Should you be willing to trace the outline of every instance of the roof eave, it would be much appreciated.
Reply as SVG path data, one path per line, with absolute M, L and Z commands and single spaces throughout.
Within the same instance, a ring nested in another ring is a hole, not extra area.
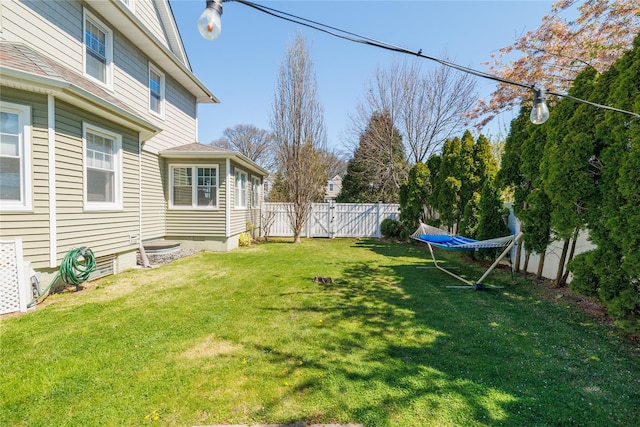
M 117 2 L 106 2 L 102 0 L 88 0 L 90 6 L 111 22 L 118 23 L 118 30 L 131 40 L 135 40 L 136 45 L 157 65 L 194 95 L 198 103 L 220 103 L 213 93 L 194 75 L 189 66 L 185 55 L 182 62 L 178 56 L 161 43 L 126 6 Z
M 168 149 L 169 150 L 164 150 L 159 153 L 160 157 L 170 159 L 207 159 L 212 160 L 229 159 L 259 174 L 263 177 L 269 176 L 270 172 L 255 163 L 241 153 L 232 151 L 226 152 L 198 151 L 184 151 Z
M 33 74 L 9 68 L 0 67 L 0 84 L 13 88 L 50 95 L 88 111 L 94 111 L 98 107 L 101 116 L 114 122 L 140 132 L 142 141 L 146 141 L 162 131 L 150 122 L 106 101 L 87 91 L 66 81 Z

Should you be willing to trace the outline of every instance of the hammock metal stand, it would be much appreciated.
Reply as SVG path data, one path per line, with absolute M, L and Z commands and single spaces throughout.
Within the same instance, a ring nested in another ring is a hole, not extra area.
M 523 233 L 521 232 L 514 236 L 510 236 L 482 241 L 477 241 L 457 236 L 450 236 L 443 230 L 423 224 L 421 224 L 417 231 L 411 235 L 412 239 L 419 241 L 428 245 L 433 262 L 434 268 L 444 272 L 467 285 L 461 286 L 445 286 L 450 288 L 482 290 L 489 289 L 500 289 L 505 287 L 499 286 L 486 285 L 482 283 L 486 278 L 497 266 L 500 262 L 522 238 Z M 433 246 L 446 250 L 465 251 L 492 248 L 499 248 L 504 247 L 502 253 L 497 257 L 493 263 L 476 282 L 472 282 L 440 266 L 437 261 L 433 250 Z M 423 269 L 431 267 L 429 267 L 417 267 Z

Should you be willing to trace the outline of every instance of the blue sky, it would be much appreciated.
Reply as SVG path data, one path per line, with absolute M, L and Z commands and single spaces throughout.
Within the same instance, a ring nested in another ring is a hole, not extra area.
M 273 17 L 236 2 L 224 2 L 221 37 L 214 41 L 204 40 L 198 33 L 196 22 L 205 7 L 205 0 L 170 0 L 171 5 L 194 73 L 220 100 L 221 104 L 201 105 L 198 110 L 199 126 L 199 142 L 206 144 L 221 137 L 225 129 L 240 124 L 248 124 L 268 130 L 278 71 L 288 46 L 299 31 L 305 36 L 316 74 L 320 101 L 323 107 L 329 147 L 349 151 L 349 115 L 353 115 L 357 104 L 363 98 L 366 87 L 378 67 L 386 67 L 396 59 L 404 60 L 409 56 L 341 39 Z M 483 71 L 487 68 L 482 64 L 501 48 L 512 44 L 515 38 L 538 27 L 543 16 L 550 12 L 553 1 L 469 1 L 391 1 L 361 0 L 343 1 L 331 0 L 255 1 L 260 4 L 357 34 L 397 45 L 415 51 L 422 49 L 424 54 L 441 58 L 447 55 L 452 62 Z M 514 113 L 506 113 L 486 127 L 482 133 L 494 136 L 508 125 Z M 495 87 L 495 81 L 477 78 L 478 96 L 487 98 Z M 421 64 L 424 71 L 437 64 L 422 58 Z

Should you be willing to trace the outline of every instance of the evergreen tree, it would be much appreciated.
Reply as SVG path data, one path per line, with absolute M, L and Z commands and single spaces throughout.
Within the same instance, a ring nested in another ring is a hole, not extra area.
M 340 203 L 369 203 L 374 201 L 371 184 L 373 179 L 370 172 L 366 168 L 365 163 L 357 160 L 359 150 L 355 150 L 354 157 L 348 162 L 346 175 L 343 178 L 341 191 L 335 200 Z
M 418 162 L 410 169 L 408 179 L 401 187 L 399 196 L 400 210 L 400 215 L 399 217 L 405 233 L 409 234 L 416 230 L 420 222 L 426 222 L 428 200 L 431 192 L 430 177 L 430 172 L 427 166 L 423 162 Z
M 616 112 L 605 111 L 602 119 L 595 124 L 596 143 L 590 164 L 597 195 L 588 204 L 589 231 L 591 240 L 597 245 L 597 249 L 579 256 L 569 265 L 575 277 L 571 284 L 573 290 L 586 293 L 595 292 L 619 325 L 633 332 L 640 332 L 640 259 L 638 253 L 640 229 L 640 171 L 640 123 Z M 599 77 L 590 100 L 630 111 L 640 111 L 640 35 L 634 40 L 634 49 L 628 52 L 609 70 Z
M 480 201 L 479 219 L 476 236 L 477 240 L 485 240 L 505 236 L 511 233 L 505 224 L 502 215 L 506 213 L 500 198 L 500 194 L 494 186 L 490 183 L 486 183 L 482 190 Z
M 496 176 L 498 169 L 498 164 L 496 159 L 494 156 L 492 146 L 488 138 L 481 134 L 476 140 L 473 151 L 473 155 L 475 171 L 475 175 L 478 181 L 474 190 L 474 191 L 480 193 L 486 182 L 493 182 Z
M 456 163 L 456 171 L 454 176 L 460 181 L 460 206 L 456 223 L 459 224 L 463 217 L 464 210 L 467 204 L 473 197 L 474 192 L 480 192 L 483 187 L 479 187 L 481 178 L 477 173 L 477 169 L 475 153 L 475 143 L 473 135 L 468 129 L 463 135 L 461 142 L 461 151 Z
M 500 192 L 494 187 L 492 183 L 487 182 L 483 188 L 480 198 L 479 207 L 479 215 L 476 236 L 476 240 L 483 240 L 506 236 L 511 233 L 505 224 L 502 215 L 506 212 L 500 197 Z M 501 249 L 489 249 L 476 252 L 473 257 L 483 259 L 494 259 Z
M 359 138 L 359 145 L 347 167 L 347 173 L 343 181 L 342 191 L 338 201 L 343 202 L 375 202 L 398 203 L 400 185 L 406 180 L 408 168 L 405 152 L 400 133 L 395 127 L 387 110 L 380 113 L 374 113 L 370 119 L 369 124 Z
M 475 239 L 477 232 L 480 214 L 480 206 L 481 194 L 477 192 L 474 192 L 473 197 L 467 203 L 465 207 L 462 220 L 460 224 L 459 234 L 471 238 Z

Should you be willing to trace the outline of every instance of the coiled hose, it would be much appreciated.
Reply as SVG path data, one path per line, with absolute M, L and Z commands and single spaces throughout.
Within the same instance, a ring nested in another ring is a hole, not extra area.
M 53 278 L 45 290 L 40 293 L 27 307 L 37 304 L 41 297 L 46 295 L 59 278 L 69 285 L 74 285 L 77 287 L 88 279 L 90 275 L 96 268 L 96 264 L 95 257 L 91 249 L 85 247 L 81 247 L 69 251 L 65 256 L 62 262 L 59 270 Z

